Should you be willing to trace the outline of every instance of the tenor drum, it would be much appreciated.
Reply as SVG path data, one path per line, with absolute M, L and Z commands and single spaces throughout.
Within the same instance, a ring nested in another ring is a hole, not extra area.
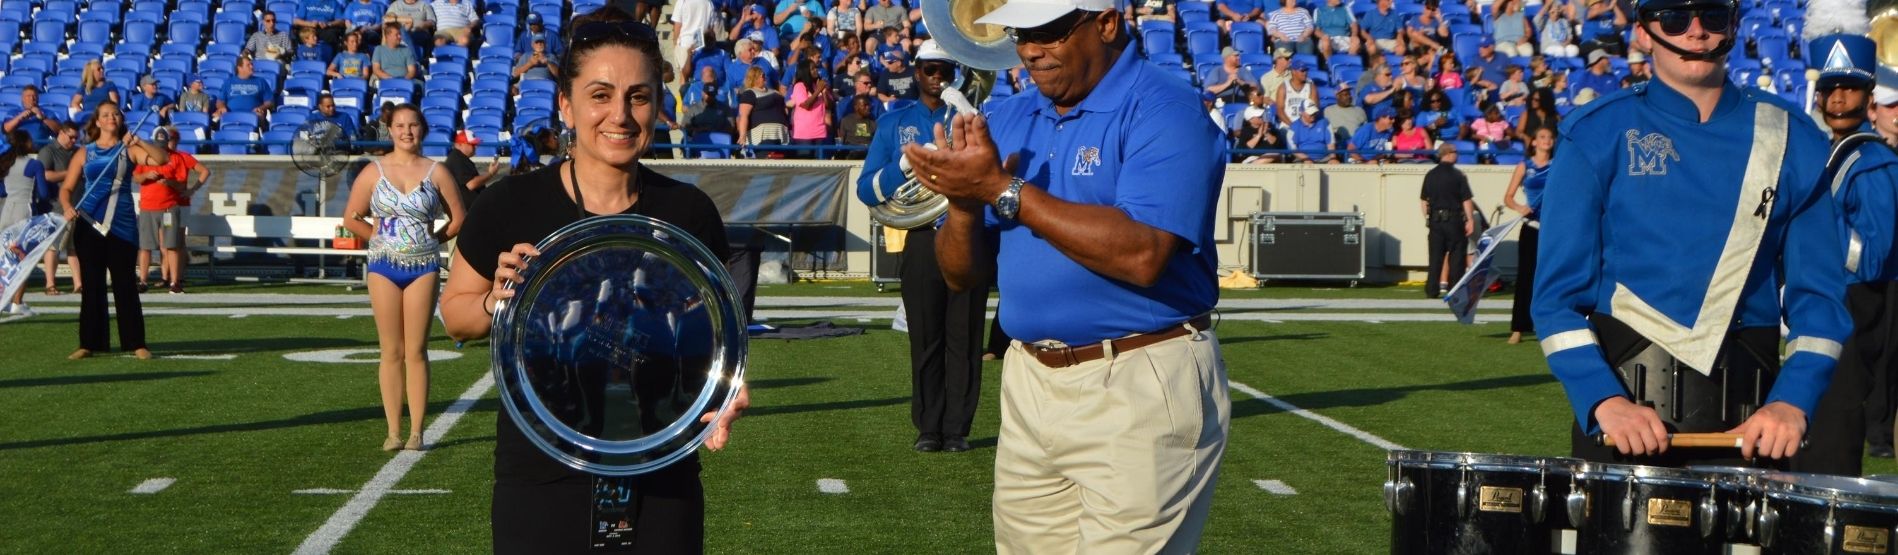
M 1792 473 L 1771 473 L 1763 480 L 1764 502 L 1758 518 L 1759 538 L 1763 554 L 1893 554 L 1892 534 L 1898 526 L 1898 484 L 1867 479 L 1825 475 Z
M 1465 453 L 1394 450 L 1388 454 L 1388 477 L 1384 487 L 1387 507 L 1393 514 L 1391 546 L 1393 554 L 1487 554 L 1491 553 L 1536 554 L 1572 552 L 1561 549 L 1569 519 L 1563 502 L 1570 490 L 1575 470 L 1583 463 L 1575 459 Z
M 1581 553 L 1598 554 L 1716 554 L 1724 551 L 1726 542 L 1718 516 L 1730 493 L 1718 487 L 1715 474 L 1684 469 L 1596 463 L 1585 463 L 1577 474 L 1580 487 L 1568 500 L 1571 513 L 1580 513 L 1578 546 Z

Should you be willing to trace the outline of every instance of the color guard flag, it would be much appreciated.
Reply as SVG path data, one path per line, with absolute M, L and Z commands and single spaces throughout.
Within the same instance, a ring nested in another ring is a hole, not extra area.
M 1500 277 L 1495 265 L 1493 256 L 1504 238 L 1522 222 L 1524 218 L 1518 217 L 1499 225 L 1495 226 L 1484 232 L 1478 240 L 1478 253 L 1469 270 L 1449 291 L 1443 299 L 1461 324 L 1473 324 L 1476 308 L 1484 294 Z
M 48 213 L 31 217 L 0 231 L 0 299 L 9 299 L 22 288 L 45 251 L 52 245 L 56 244 L 67 229 L 67 221 L 57 213 Z

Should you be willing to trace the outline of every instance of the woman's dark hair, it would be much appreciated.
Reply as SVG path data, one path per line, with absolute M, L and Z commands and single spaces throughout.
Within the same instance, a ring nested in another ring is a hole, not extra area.
M 0 154 L 0 175 L 9 174 L 17 162 L 32 153 L 31 149 L 33 142 L 31 136 L 23 129 L 16 129 L 7 136 L 9 148 L 4 154 Z
M 1553 93 L 1549 88 L 1543 87 L 1536 87 L 1531 90 L 1529 101 L 1531 111 L 1544 113 L 1552 117 L 1558 114 L 1556 107 Z
M 632 49 L 645 56 L 655 83 L 661 79 L 661 57 L 656 33 L 652 28 L 638 22 L 633 15 L 616 6 L 608 5 L 591 12 L 576 16 L 563 31 L 568 46 L 563 52 L 559 65 L 561 69 L 558 79 L 559 93 L 564 96 L 571 95 L 573 83 L 587 57 L 596 49 L 607 46 L 620 46 Z

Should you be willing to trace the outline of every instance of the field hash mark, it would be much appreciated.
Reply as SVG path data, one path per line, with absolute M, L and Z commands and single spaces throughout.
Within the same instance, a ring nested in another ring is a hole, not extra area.
M 1254 484 L 1262 490 L 1275 495 L 1296 495 L 1297 491 L 1282 481 L 1278 480 L 1253 480 Z
M 844 480 L 838 479 L 825 478 L 817 480 L 817 486 L 820 492 L 828 494 L 844 494 L 850 492 Z
M 160 492 L 176 482 L 175 478 L 166 477 L 147 479 L 128 491 L 128 493 L 146 495 L 155 494 Z

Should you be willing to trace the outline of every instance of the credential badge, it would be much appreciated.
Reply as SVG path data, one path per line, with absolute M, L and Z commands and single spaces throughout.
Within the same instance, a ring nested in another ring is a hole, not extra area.
M 1642 136 L 1638 131 L 1631 129 L 1626 132 L 1629 165 L 1628 176 L 1640 176 L 1649 175 L 1662 176 L 1667 175 L 1667 166 L 1669 159 L 1679 162 L 1680 156 L 1674 148 L 1671 139 L 1657 132 Z

